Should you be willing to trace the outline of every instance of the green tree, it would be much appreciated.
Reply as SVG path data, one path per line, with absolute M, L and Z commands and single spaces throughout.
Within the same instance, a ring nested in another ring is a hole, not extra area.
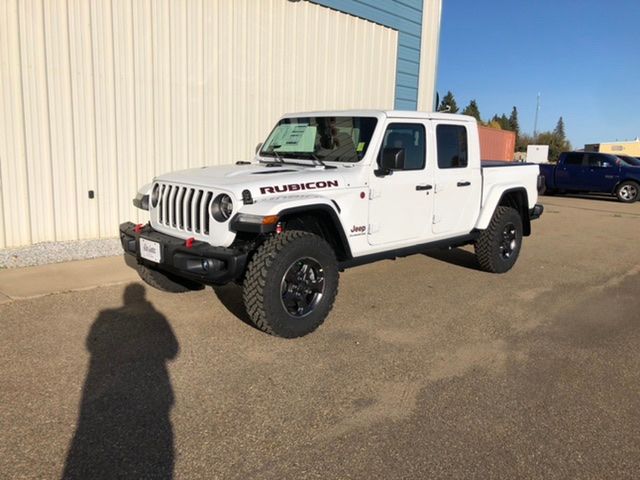
M 477 103 L 475 99 L 474 99 L 470 101 L 470 103 L 463 109 L 462 114 L 471 116 L 475 118 L 478 122 L 482 123 L 480 112 Z
M 533 139 L 534 143 L 532 144 L 549 145 L 549 162 L 557 162 L 561 152 L 573 150 L 571 144 L 567 139 L 562 137 L 563 131 L 556 129 L 553 131 L 548 131 L 540 133 Z
M 509 126 L 509 130 L 516 132 L 516 135 L 519 135 L 520 131 L 517 108 L 514 105 L 511 113 L 508 119 Z
M 528 145 L 536 144 L 532 136 L 524 133 L 519 134 L 521 135 L 517 135 L 516 142 L 516 151 L 521 152 L 526 152 Z
M 454 96 L 452 92 L 448 91 L 446 95 L 443 98 L 438 108 L 438 111 L 446 111 L 449 113 L 457 113 L 459 110 Z M 448 111 L 447 109 L 448 106 Z
M 503 130 L 511 130 L 511 128 L 509 120 L 505 114 L 503 114 L 499 117 L 498 121 L 500 125 Z
M 563 117 L 561 116 L 558 121 L 554 130 L 553 133 L 559 140 L 564 141 L 566 140 L 566 137 L 564 124 Z

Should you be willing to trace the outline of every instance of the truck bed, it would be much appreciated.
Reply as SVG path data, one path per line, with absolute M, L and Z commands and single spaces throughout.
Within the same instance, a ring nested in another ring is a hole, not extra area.
M 482 204 L 484 206 L 492 195 L 502 191 L 502 185 L 509 184 L 513 184 L 522 185 L 526 189 L 529 201 L 529 207 L 532 209 L 537 198 L 538 186 L 539 165 L 531 163 L 523 163 L 495 161 L 481 161 L 481 168 L 483 181 Z

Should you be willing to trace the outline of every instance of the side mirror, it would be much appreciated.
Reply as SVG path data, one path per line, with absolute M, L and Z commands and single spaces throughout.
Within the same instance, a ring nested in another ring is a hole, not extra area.
M 257 144 L 255 148 L 255 152 L 257 155 L 260 150 L 263 144 L 262 142 L 261 142 Z
M 405 148 L 384 148 L 378 162 L 380 168 L 373 172 L 377 176 L 391 175 L 394 170 L 400 170 L 404 169 L 405 153 Z

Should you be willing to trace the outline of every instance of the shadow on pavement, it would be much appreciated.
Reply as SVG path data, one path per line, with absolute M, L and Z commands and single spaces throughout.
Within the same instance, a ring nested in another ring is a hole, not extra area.
M 594 194 L 564 193 L 566 194 L 542 194 L 546 198 L 570 198 L 588 200 L 593 200 L 605 202 L 621 203 L 614 195 Z
M 470 269 L 481 271 L 481 268 L 477 261 L 475 254 L 459 248 L 455 248 L 450 250 L 445 249 L 435 250 L 424 252 L 425 255 L 431 258 L 451 264 Z
M 245 324 L 257 330 L 259 330 L 251 320 L 244 306 L 244 303 L 242 297 L 242 288 L 235 284 L 231 283 L 226 285 L 212 287 L 215 294 L 218 299 L 228 311 Z
M 101 311 L 91 327 L 85 344 L 91 356 L 83 391 L 77 428 L 69 448 L 62 479 L 143 478 L 169 479 L 173 477 L 174 456 L 173 433 L 170 415 L 174 397 L 166 363 L 177 356 L 179 349 L 178 342 L 166 318 L 146 300 L 144 287 L 138 284 L 130 284 L 125 289 L 122 307 Z

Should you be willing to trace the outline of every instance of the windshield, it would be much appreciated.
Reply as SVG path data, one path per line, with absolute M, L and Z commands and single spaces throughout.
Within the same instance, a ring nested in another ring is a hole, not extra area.
M 634 157 L 628 156 L 618 156 L 623 162 L 633 166 L 640 166 L 640 160 Z
M 303 117 L 282 119 L 276 126 L 263 146 L 260 154 L 267 157 L 309 159 L 322 161 L 345 162 L 358 162 L 365 156 L 378 120 L 373 117 L 352 117 L 328 116 L 326 117 Z

